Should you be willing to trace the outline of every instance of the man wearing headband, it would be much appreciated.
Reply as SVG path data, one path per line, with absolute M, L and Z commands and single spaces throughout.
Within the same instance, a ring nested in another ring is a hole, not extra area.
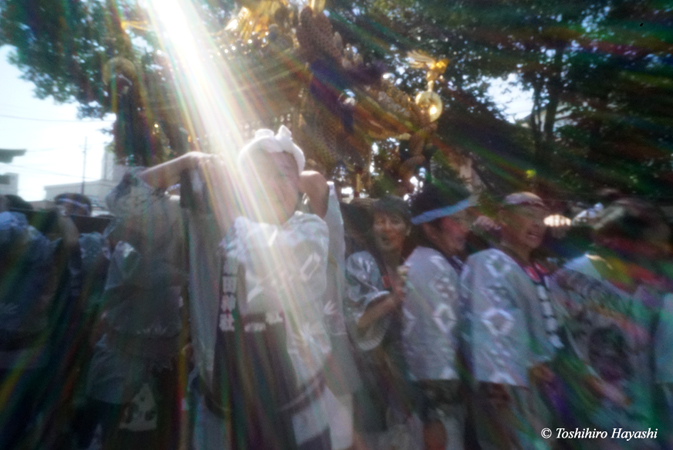
M 270 130 L 259 130 L 253 140 L 240 151 L 237 172 L 229 170 L 210 155 L 191 153 L 135 175 L 135 180 L 117 189 L 109 199 L 111 212 L 128 217 L 151 213 L 161 201 L 166 220 L 179 220 L 180 213 L 166 196 L 156 192 L 178 182 L 183 171 L 197 169 L 210 189 L 212 214 L 189 210 L 188 218 L 190 266 L 190 307 L 192 339 L 204 400 L 199 408 L 195 440 L 196 448 L 224 448 L 329 449 L 330 441 L 326 403 L 327 394 L 322 369 L 330 351 L 330 340 L 323 321 L 323 310 L 329 237 L 327 224 L 317 215 L 295 212 L 300 192 L 305 192 L 314 211 L 322 215 L 326 214 L 329 189 L 320 174 L 304 173 L 304 154 L 292 141 L 290 131 L 283 126 L 276 135 Z M 231 435 L 225 433 L 225 425 L 230 425 Z
M 460 185 L 444 183 L 440 186 L 427 183 L 419 194 L 414 197 L 411 204 L 412 221 L 421 241 L 404 264 L 408 269 L 404 310 L 404 330 L 402 342 L 412 381 L 418 384 L 421 394 L 420 414 L 424 424 L 425 449 L 462 449 L 464 445 L 465 407 L 460 392 L 459 337 L 458 333 L 460 272 L 462 264 L 459 257 L 463 252 L 472 217 L 473 204 L 469 191 Z
M 553 375 L 546 365 L 563 345 L 559 339 L 556 309 L 551 302 L 543 268 L 531 259 L 531 252 L 542 244 L 545 228 L 544 219 L 548 213 L 543 201 L 533 193 L 521 192 L 506 196 L 497 219 L 502 228 L 500 246 L 474 254 L 468 260 L 462 274 L 462 295 L 466 308 L 467 352 L 477 390 L 474 404 L 477 435 L 483 449 L 545 449 L 549 445 L 540 436 L 541 429 L 550 425 L 549 416 L 536 393 L 539 380 L 551 381 Z
M 92 212 L 92 206 L 91 201 L 87 196 L 75 193 L 64 193 L 55 197 L 54 201 L 62 210 L 64 215 L 68 216 L 73 215 L 90 216 Z

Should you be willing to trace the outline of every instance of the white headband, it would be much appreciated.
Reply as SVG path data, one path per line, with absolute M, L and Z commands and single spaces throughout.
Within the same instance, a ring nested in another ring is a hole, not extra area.
M 66 197 L 64 197 L 59 199 L 55 202 L 58 204 L 70 204 L 78 208 L 84 209 L 87 213 L 91 213 L 90 208 L 88 204 L 80 202 L 70 199 Z
M 299 173 L 304 170 L 305 162 L 305 157 L 303 152 L 292 140 L 292 135 L 290 130 L 286 126 L 281 125 L 277 134 L 274 135 L 273 131 L 269 129 L 260 129 L 256 131 L 254 139 L 242 148 L 238 156 L 238 165 L 242 168 L 242 163 L 252 155 L 250 154 L 259 148 L 270 154 L 284 152 L 291 154 L 296 161 Z
M 443 207 L 428 211 L 427 211 L 412 218 L 411 221 L 413 225 L 417 225 L 429 222 L 442 217 L 448 217 L 475 205 L 475 200 L 471 197 L 452 205 Z

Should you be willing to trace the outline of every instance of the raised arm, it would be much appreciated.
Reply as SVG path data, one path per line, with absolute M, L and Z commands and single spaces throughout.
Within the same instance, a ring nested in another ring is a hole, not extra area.
M 180 182 L 182 173 L 197 171 L 203 183 L 203 190 L 207 195 L 214 214 L 223 235 L 231 224 L 237 213 L 233 206 L 237 203 L 233 200 L 235 195 L 234 182 L 231 176 L 231 171 L 226 167 L 223 159 L 219 156 L 197 152 L 190 152 L 177 158 L 162 164 L 147 169 L 137 174 L 137 177 L 151 187 L 163 190 Z
M 361 252 L 352 255 L 347 259 L 345 272 L 346 282 L 345 308 L 351 336 L 359 348 L 364 351 L 369 351 L 381 344 L 387 333 L 391 323 L 392 314 L 404 298 L 401 288 L 396 293 L 382 288 L 383 284 L 382 277 L 374 258 L 366 252 Z
M 395 286 L 392 292 L 381 297 L 380 300 L 369 305 L 361 316 L 357 323 L 358 329 L 362 331 L 368 329 L 381 319 L 390 315 L 401 305 L 404 299 L 404 295 L 401 286 Z
M 216 157 L 213 155 L 197 152 L 189 152 L 177 158 L 147 169 L 137 174 L 137 176 L 149 185 L 155 188 L 162 189 L 166 189 L 171 186 L 179 183 L 181 173 L 186 170 L 199 169 L 203 170 L 206 165 L 214 161 Z
M 324 219 L 326 214 L 327 214 L 329 201 L 329 189 L 327 181 L 323 175 L 318 172 L 312 171 L 303 171 L 300 175 L 299 188 L 300 192 L 305 193 L 309 200 L 309 204 L 313 213 Z

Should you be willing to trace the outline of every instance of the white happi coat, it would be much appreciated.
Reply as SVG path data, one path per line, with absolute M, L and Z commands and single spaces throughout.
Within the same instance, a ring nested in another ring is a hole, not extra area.
M 431 380 L 458 380 L 457 357 L 459 338 L 458 334 L 459 294 L 459 275 L 449 262 L 436 250 L 425 247 L 417 247 L 404 264 L 408 267 L 407 292 L 404 303 L 402 344 L 411 379 L 416 381 Z
M 507 413 L 495 412 L 489 398 L 478 400 L 485 405 L 484 415 L 476 419 L 477 434 L 481 447 L 487 450 L 518 448 L 528 450 L 550 448 L 549 443 L 540 437 L 540 430 L 551 423 L 548 410 L 541 401 L 540 393 L 529 377 L 529 369 L 539 364 L 551 361 L 557 350 L 544 326 L 551 312 L 545 309 L 557 309 L 557 305 L 550 305 L 545 286 L 534 282 L 517 262 L 499 249 L 490 249 L 471 255 L 463 269 L 461 279 L 461 300 L 465 325 L 464 340 L 473 378 L 476 383 L 491 383 L 503 385 L 511 399 Z M 543 305 L 541 293 L 546 299 Z
M 498 249 L 490 249 L 474 254 L 468 260 L 462 272 L 462 296 L 465 302 L 467 329 L 466 337 L 469 349 L 473 375 L 478 382 L 487 382 L 512 386 L 529 387 L 528 370 L 534 366 L 552 359 L 556 351 L 544 329 L 544 313 L 538 298 L 537 287 L 520 266 L 508 255 Z
M 245 299 L 239 295 L 222 301 L 237 301 L 242 315 L 263 313 L 270 317 L 281 312 L 286 314 L 288 326 L 288 351 L 301 386 L 320 372 L 330 351 L 330 340 L 323 319 L 323 299 L 326 283 L 328 232 L 325 222 L 315 215 L 296 212 L 289 220 L 281 225 L 258 223 L 242 217 L 236 219 L 232 228 L 221 244 L 229 266 L 245 267 Z M 224 332 L 230 325 L 225 314 L 220 314 L 219 327 Z

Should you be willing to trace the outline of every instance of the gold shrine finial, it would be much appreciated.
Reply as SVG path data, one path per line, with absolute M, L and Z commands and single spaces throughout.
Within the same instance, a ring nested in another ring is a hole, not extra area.
M 411 51 L 406 55 L 410 62 L 410 68 L 426 69 L 427 90 L 418 94 L 415 99 L 415 103 L 422 109 L 426 111 L 431 122 L 436 121 L 441 115 L 443 111 L 443 103 L 439 95 L 434 92 L 434 83 L 445 71 L 449 64 L 449 60 L 445 58 L 436 60 L 426 53 L 421 51 Z
M 323 11 L 325 6 L 325 0 L 309 0 L 309 5 L 314 12 L 318 13 Z
M 426 79 L 428 83 L 428 91 L 433 91 L 434 83 L 441 75 L 443 75 L 449 63 L 449 59 L 445 58 L 438 60 L 436 60 L 423 51 L 411 51 L 406 55 L 410 62 L 410 68 L 426 69 Z

